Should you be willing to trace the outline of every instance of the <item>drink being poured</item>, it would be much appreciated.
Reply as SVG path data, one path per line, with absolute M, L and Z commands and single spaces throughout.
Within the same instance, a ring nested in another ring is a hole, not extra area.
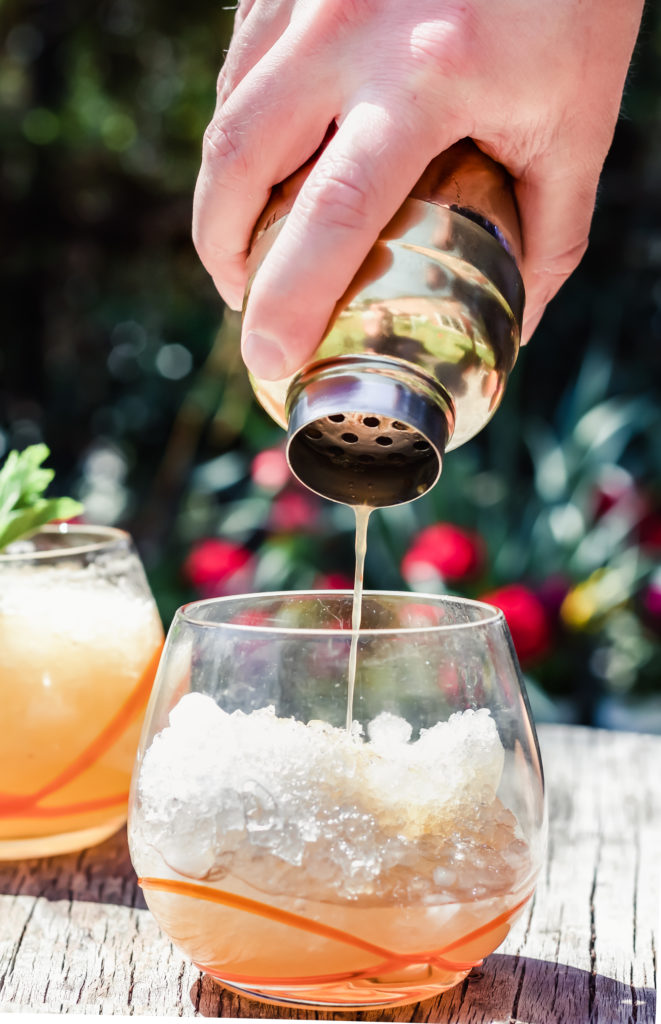
M 373 510 L 368 506 L 354 506 L 356 524 L 355 545 L 355 568 L 351 626 L 352 630 L 352 635 L 349 659 L 347 686 L 347 703 L 346 726 L 347 731 L 351 730 L 353 715 L 353 705 L 357 664 L 358 645 L 362 614 L 362 599 L 364 576 L 364 569 L 367 546 L 367 534 L 370 514 Z

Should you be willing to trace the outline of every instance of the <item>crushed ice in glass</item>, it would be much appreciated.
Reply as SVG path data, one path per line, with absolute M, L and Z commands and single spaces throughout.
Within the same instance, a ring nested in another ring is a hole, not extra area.
M 515 818 L 496 796 L 504 765 L 504 752 L 495 723 L 487 709 L 460 711 L 411 740 L 412 728 L 403 718 L 384 712 L 368 724 L 366 738 L 356 722 L 351 733 L 320 721 L 302 722 L 277 717 L 272 706 L 249 713 L 226 713 L 209 697 L 194 692 L 183 696 L 169 715 L 169 725 L 156 735 L 144 757 L 138 781 L 141 841 L 154 848 L 173 871 L 190 878 L 216 880 L 231 874 L 264 891 L 290 893 L 322 899 L 374 899 L 421 900 L 431 903 L 496 896 L 513 890 L 529 870 L 529 852 Z

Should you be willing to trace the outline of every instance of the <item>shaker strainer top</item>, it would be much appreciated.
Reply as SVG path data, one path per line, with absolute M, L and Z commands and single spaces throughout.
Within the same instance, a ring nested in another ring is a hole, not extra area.
M 440 474 L 443 453 L 448 435 L 448 414 L 442 403 L 411 385 L 408 374 L 394 377 L 384 374 L 383 367 L 370 365 L 377 360 L 361 361 L 341 369 L 336 364 L 332 373 L 315 375 L 312 379 L 302 381 L 290 402 L 288 438 L 288 459 L 293 473 L 309 488 L 328 499 L 349 504 L 381 507 L 408 502 L 420 496 L 432 487 Z

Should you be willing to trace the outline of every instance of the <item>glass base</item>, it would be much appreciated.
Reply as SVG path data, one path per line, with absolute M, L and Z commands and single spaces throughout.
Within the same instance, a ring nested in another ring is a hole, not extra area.
M 22 838 L 0 839 L 0 857 L 1 861 L 54 856 L 78 851 L 99 844 L 119 830 L 126 823 L 126 812 L 100 825 L 90 828 L 70 832 Z
M 275 986 L 267 988 L 256 989 L 240 986 L 233 982 L 228 982 L 218 975 L 212 975 L 224 987 L 240 996 L 271 1005 L 311 1010 L 348 1012 L 375 1010 L 415 1004 L 438 996 L 461 982 L 470 971 L 458 972 L 451 981 L 445 973 L 445 981 L 435 980 L 432 972 L 426 971 L 426 978 L 406 979 L 402 977 L 398 979 L 373 977 L 356 982 L 347 981 L 307 987 Z

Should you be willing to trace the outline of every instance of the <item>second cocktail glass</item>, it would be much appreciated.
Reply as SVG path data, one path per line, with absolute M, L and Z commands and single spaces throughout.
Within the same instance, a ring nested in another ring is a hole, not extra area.
M 0 775 L 0 859 L 46 856 L 79 849 L 100 842 L 121 827 L 126 819 L 130 778 L 141 726 L 164 640 L 161 622 L 140 561 L 126 532 L 108 527 L 60 525 L 43 527 L 31 540 L 14 545 L 0 556 Z

